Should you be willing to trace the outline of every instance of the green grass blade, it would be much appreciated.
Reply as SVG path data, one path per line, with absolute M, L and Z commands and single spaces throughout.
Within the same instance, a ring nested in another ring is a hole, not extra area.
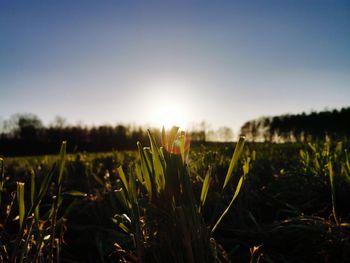
M 345 155 L 346 161 L 345 162 L 347 169 L 348 173 L 350 173 L 350 163 L 348 153 L 346 149 L 345 151 Z
M 80 191 L 75 190 L 71 190 L 69 191 L 64 192 L 60 195 L 65 196 L 80 197 L 87 197 L 88 194 Z
M 163 126 L 162 135 L 162 145 L 168 152 L 172 153 L 174 150 L 174 144 L 180 127 L 174 126 L 169 130 L 171 131 L 166 132 Z
M 140 164 L 137 163 L 134 167 L 136 176 L 138 180 L 142 185 L 144 182 L 142 175 Z
M 123 223 L 118 221 L 117 219 L 113 218 L 112 219 L 113 223 L 114 223 L 122 230 L 126 233 L 128 233 L 126 234 L 130 233 L 130 229 Z
M 250 157 L 246 157 L 248 158 L 244 161 L 243 168 L 243 173 L 245 177 L 249 172 L 250 168 L 250 163 L 251 159 Z
M 185 135 L 183 131 L 179 137 L 179 143 L 180 151 L 183 164 L 185 161 Z
M 150 175 L 152 176 L 153 171 L 152 158 L 152 153 L 150 148 L 148 147 L 143 147 L 143 151 L 145 159 L 145 161 L 147 165 Z
M 315 153 L 317 153 L 317 149 L 315 144 L 313 144 L 310 142 L 309 141 L 308 145 L 311 150 Z
M 227 174 L 225 179 L 224 184 L 222 189 L 226 189 L 225 188 L 227 185 L 232 176 L 233 171 L 239 159 L 243 150 L 244 145 L 245 141 L 245 137 L 241 136 L 236 146 L 231 160 Z
M 222 214 L 214 226 L 211 232 L 212 233 L 214 232 L 224 217 L 227 213 L 237 197 L 239 193 L 243 182 L 244 176 L 241 176 L 241 177 L 238 183 L 233 197 L 230 203 L 223 213 Z
M 336 212 L 336 202 L 334 180 L 334 176 L 333 165 L 331 161 L 332 160 L 329 160 L 327 165 L 329 173 L 329 177 L 331 190 L 332 206 L 332 210 L 333 216 L 337 224 L 339 224 Z
M 63 141 L 61 145 L 61 147 L 59 155 L 59 172 L 58 181 L 58 185 L 61 185 L 63 176 L 64 169 L 65 165 L 66 149 L 66 141 Z
M 118 174 L 127 192 L 128 194 L 129 192 L 129 188 L 127 179 L 124 172 L 122 168 L 122 166 L 120 166 L 117 168 Z
M 25 184 L 21 182 L 17 182 L 17 199 L 18 203 L 19 217 L 19 221 L 20 229 L 22 229 L 23 223 L 25 216 L 25 207 L 24 192 L 24 188 Z
M 135 178 L 132 174 L 130 175 L 129 176 L 129 196 L 130 200 L 132 203 L 133 204 L 137 204 L 137 197 L 136 182 Z
M 203 183 L 201 192 L 200 201 L 199 212 L 200 212 L 202 207 L 204 206 L 207 196 L 209 188 L 210 183 L 211 175 L 212 170 L 210 166 L 209 168 L 206 175 Z
M 153 136 L 149 130 L 148 129 L 148 133 L 151 144 L 152 157 L 152 161 L 154 174 L 154 178 L 157 189 L 158 194 L 165 189 L 165 183 L 164 164 L 164 160 L 162 160 L 160 152 L 156 142 Z
M 46 194 L 50 185 L 51 184 L 55 169 L 56 166 L 55 163 L 51 169 L 51 170 L 47 176 L 45 176 L 43 181 L 39 190 L 39 192 L 34 200 L 33 205 L 32 203 L 31 207 L 28 212 L 28 215 L 32 215 L 30 214 L 39 206 L 42 200 Z
M 143 151 L 142 145 L 138 142 L 137 144 L 139 151 L 141 166 L 141 170 L 143 177 L 145 185 L 145 187 L 149 195 L 150 200 L 152 197 L 152 188 L 151 175 L 150 167 L 148 166 L 144 150 Z
M 173 126 L 170 131 L 168 135 L 168 150 L 170 150 L 170 152 L 173 152 L 174 150 L 176 138 L 179 130 L 179 127 L 175 126 Z
M 61 149 L 60 150 L 58 164 L 59 170 L 57 182 L 57 187 L 58 185 L 57 192 L 57 204 L 53 203 L 52 206 L 52 208 L 56 210 L 55 214 L 57 214 L 57 212 L 62 202 L 62 196 L 61 196 L 63 177 L 65 165 L 66 155 L 66 141 L 63 141 L 61 145 Z M 55 238 L 53 237 L 52 237 L 53 239 Z
M 115 192 L 117 199 L 123 204 L 126 209 L 131 210 L 132 207 L 130 202 L 129 201 L 126 196 L 123 188 L 121 188 L 115 191 Z
M 166 127 L 162 126 L 162 135 L 161 139 L 162 137 L 161 142 L 162 146 L 166 148 L 167 150 L 167 141 L 165 128 Z

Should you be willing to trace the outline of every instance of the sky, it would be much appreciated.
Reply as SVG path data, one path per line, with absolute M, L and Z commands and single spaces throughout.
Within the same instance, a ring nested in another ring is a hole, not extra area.
M 57 115 L 65 117 L 70 124 L 81 123 L 88 125 L 112 124 L 119 123 L 157 126 L 175 124 L 187 128 L 205 120 L 212 128 L 227 126 L 236 131 L 245 121 L 262 116 L 306 112 L 350 106 L 350 1 L 295 0 L 291 1 L 224 1 L 132 1 L 83 1 L 10 1 L 0 0 L 0 119 L 6 119 L 16 113 L 32 113 L 37 115 L 48 125 Z

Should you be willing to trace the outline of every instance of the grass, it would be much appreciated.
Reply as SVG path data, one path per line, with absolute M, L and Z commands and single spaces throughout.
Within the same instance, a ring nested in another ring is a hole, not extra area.
M 234 147 L 227 144 L 189 148 L 188 137 L 175 128 L 168 132 L 164 131 L 158 139 L 149 134 L 150 144 L 146 146 L 138 144 L 138 152 L 115 152 L 100 154 L 81 153 L 70 155 L 65 153 L 64 143 L 58 156 L 49 156 L 0 159 L 0 262 L 165 262 L 281 262 L 347 262 L 350 256 L 350 209 L 347 202 L 350 191 L 350 168 L 347 141 L 333 142 L 328 140 L 306 144 L 294 144 L 244 143 L 243 137 Z
M 1 253 L 0 258 L 2 262 L 49 262 L 59 261 L 60 240 L 56 238 L 57 219 L 57 215 L 62 199 L 61 193 L 62 179 L 64 168 L 66 143 L 62 142 L 59 158 L 55 163 L 49 173 L 44 177 L 39 186 L 39 191 L 36 191 L 36 181 L 35 174 L 32 170 L 30 181 L 30 195 L 26 194 L 26 182 L 16 181 L 16 191 L 11 191 L 11 182 L 5 182 L 10 179 L 2 177 L 2 195 L 7 194 L 6 198 L 8 203 L 2 203 L 2 211 L 7 211 L 1 214 L 2 218 L 1 241 Z M 41 204 L 50 194 L 51 187 L 55 194 L 52 198 L 50 203 L 46 204 L 47 213 L 43 213 Z M 14 222 L 18 222 L 18 231 L 12 229 Z M 17 199 L 17 207 L 13 200 Z M 3 160 L 0 165 L 3 166 Z
M 220 257 L 224 258 L 224 255 L 218 255 L 216 241 L 211 235 L 215 230 L 232 205 L 240 190 L 243 180 L 243 175 L 240 179 L 232 199 L 229 205 L 216 222 L 212 225 L 206 223 L 202 213 L 210 186 L 211 169 L 209 168 L 203 183 L 200 198 L 196 198 L 193 189 L 193 185 L 187 165 L 188 153 L 185 148 L 186 140 L 185 134 L 178 131 L 175 126 L 167 135 L 164 130 L 162 144 L 165 148 L 159 147 L 153 135 L 149 133 L 151 148 L 139 146 L 139 162 L 127 177 L 121 166 L 117 169 L 123 187 L 117 190 L 117 197 L 124 206 L 128 214 L 119 214 L 114 217 L 120 220 L 115 220 L 119 227 L 134 238 L 134 253 L 129 252 L 125 256 L 121 253 L 122 257 L 137 262 L 221 262 Z M 243 150 L 244 141 L 242 137 L 236 147 L 222 189 L 226 187 L 232 176 L 233 171 Z M 128 222 L 128 226 L 124 223 L 123 219 Z

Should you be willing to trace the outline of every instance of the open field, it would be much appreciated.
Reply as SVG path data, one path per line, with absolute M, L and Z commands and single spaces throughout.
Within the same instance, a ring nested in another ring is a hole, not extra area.
M 349 143 L 324 141 L 300 144 L 245 143 L 242 139 L 237 145 L 221 144 L 187 148 L 186 137 L 174 133 L 162 138 L 163 149 L 158 147 L 155 139 L 146 147 L 139 145 L 139 151 L 88 154 L 84 153 L 66 154 L 64 143 L 59 156 L 8 158 L 3 161 L 4 172 L 1 178 L 1 219 L 1 244 L 0 257 L 3 262 L 26 262 L 31 261 L 48 262 L 169 262 L 348 262 L 350 255 L 350 208 L 348 201 L 350 190 L 350 166 L 348 153 Z
M 115 1 L 78 0 L 42 1 L 0 1 L 0 263 L 283 263 L 350 263 L 350 40 L 350 1 L 271 0 L 169 1 L 160 0 L 140 1 L 121 0 Z

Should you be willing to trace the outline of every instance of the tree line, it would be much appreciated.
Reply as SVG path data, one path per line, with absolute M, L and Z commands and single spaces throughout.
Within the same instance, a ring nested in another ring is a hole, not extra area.
M 145 145 L 148 143 L 148 137 L 147 130 L 143 127 L 118 124 L 116 125 L 102 125 L 93 127 L 89 127 L 80 125 L 68 125 L 63 117 L 57 117 L 51 125 L 45 126 L 41 120 L 34 114 L 16 114 L 9 119 L 0 122 L 0 155 L 12 156 L 21 155 L 31 155 L 52 154 L 56 153 L 60 143 L 64 140 L 68 141 L 68 152 L 86 151 L 91 152 L 99 152 L 115 150 L 132 150 L 136 149 L 136 142 L 139 141 Z M 326 136 L 337 139 L 350 138 L 350 107 L 337 110 L 327 110 L 319 112 L 304 113 L 298 114 L 291 114 L 269 117 L 263 117 L 248 121 L 241 127 L 240 133 L 246 136 L 248 140 L 253 141 L 287 142 L 296 141 L 304 141 L 308 139 L 324 139 Z M 190 132 L 191 139 L 193 143 L 202 143 L 208 141 L 231 141 L 233 138 L 233 133 L 231 129 L 227 127 L 221 127 L 214 132 L 204 121 Z M 160 135 L 160 130 L 152 129 L 153 133 Z
M 0 155 L 13 156 L 53 154 L 57 153 L 60 143 L 65 140 L 68 141 L 68 151 L 71 152 L 85 151 L 90 152 L 102 152 L 114 150 L 135 150 L 137 147 L 136 142 L 140 141 L 143 145 L 147 145 L 149 141 L 148 136 L 147 129 L 140 126 L 135 126 L 118 124 L 114 125 L 103 125 L 92 127 L 77 125 L 68 125 L 63 117 L 57 117 L 49 126 L 45 126 L 41 120 L 35 114 L 15 114 L 10 119 L 0 122 Z M 213 130 L 208 131 L 204 129 L 208 126 L 204 123 L 190 132 L 191 141 L 195 143 L 201 143 L 208 140 L 208 135 L 213 135 Z M 220 136 L 232 136 L 232 131 L 226 127 L 221 127 L 218 131 Z M 152 128 L 152 132 L 160 139 L 161 130 Z
M 325 110 L 320 112 L 316 112 L 296 114 L 292 114 L 270 117 L 263 117 L 248 121 L 241 127 L 241 134 L 246 136 L 250 141 L 268 141 L 272 142 L 277 141 L 304 141 L 308 139 L 323 139 L 326 137 L 337 139 L 350 138 L 350 107 L 349 107 L 338 110 Z

